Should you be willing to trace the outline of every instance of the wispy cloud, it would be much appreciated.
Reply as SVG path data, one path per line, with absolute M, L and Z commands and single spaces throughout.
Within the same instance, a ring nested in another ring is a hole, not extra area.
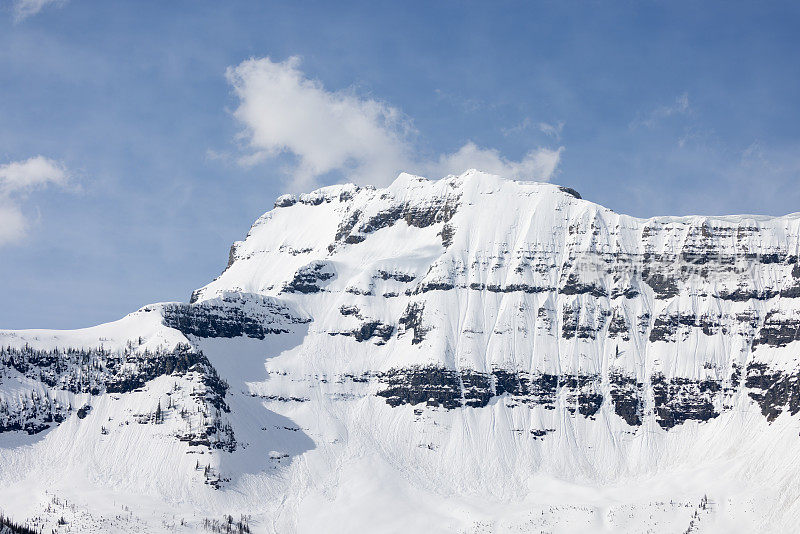
M 20 208 L 19 201 L 32 191 L 50 185 L 65 185 L 68 179 L 68 174 L 64 166 L 60 163 L 42 156 L 36 156 L 23 161 L 16 161 L 0 165 L 0 246 L 20 239 L 24 236 L 27 225 L 26 220 Z
M 28 18 L 37 14 L 48 5 L 59 5 L 65 3 L 66 0 L 14 0 L 12 6 L 13 4 L 14 21 L 18 23 Z
M 384 102 L 360 96 L 352 91 L 327 91 L 320 82 L 308 78 L 299 68 L 300 58 L 293 57 L 283 62 L 275 62 L 268 58 L 251 59 L 228 69 L 227 76 L 240 102 L 233 115 L 245 126 L 240 136 L 250 150 L 239 159 L 241 164 L 254 165 L 282 154 L 294 155 L 295 162 L 288 171 L 290 187 L 297 190 L 314 186 L 320 178 L 330 173 L 340 173 L 345 179 L 360 183 L 383 184 L 389 182 L 401 171 L 417 172 L 437 177 L 474 168 L 515 178 L 546 181 L 550 179 L 558 165 L 561 149 L 534 148 L 519 161 L 508 160 L 495 149 L 479 147 L 471 141 L 451 154 L 444 154 L 432 159 L 419 159 L 412 144 L 413 124 L 400 110 Z
M 466 113 L 473 113 L 488 106 L 486 103 L 478 99 L 471 98 L 467 98 L 454 94 L 446 92 L 440 89 L 435 89 L 435 93 L 439 99 Z
M 544 122 L 539 122 L 537 126 L 540 131 L 545 134 L 557 140 L 560 140 L 564 125 L 563 121 L 554 125 Z
M 691 112 L 688 92 L 684 92 L 676 98 L 672 104 L 657 107 L 644 115 L 640 115 L 628 125 L 631 130 L 641 127 L 653 128 L 661 121 L 669 117 L 677 115 L 685 115 Z
M 541 122 L 535 123 L 529 117 L 525 117 L 523 120 L 514 126 L 502 129 L 503 135 L 507 137 L 518 135 L 535 127 L 536 130 L 557 141 L 560 141 L 565 122 L 561 121 L 555 124 L 551 124 L 546 122 Z

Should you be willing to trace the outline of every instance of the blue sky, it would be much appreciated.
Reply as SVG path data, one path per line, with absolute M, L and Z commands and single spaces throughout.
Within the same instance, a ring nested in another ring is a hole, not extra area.
M 788 2 L 291 2 L 0 0 L 0 227 L 0 283 L 2 328 L 75 328 L 113 320 L 147 303 L 183 299 L 223 270 L 229 245 L 283 192 L 302 190 L 346 179 L 386 184 L 397 166 L 434 176 L 476 162 L 520 176 L 547 179 L 576 188 L 584 197 L 630 215 L 757 213 L 779 215 L 800 210 L 800 4 Z M 341 123 L 352 125 L 349 135 L 337 135 Z

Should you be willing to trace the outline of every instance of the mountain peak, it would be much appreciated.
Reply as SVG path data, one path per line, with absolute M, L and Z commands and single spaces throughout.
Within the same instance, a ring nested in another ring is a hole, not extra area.
M 474 170 L 435 181 L 404 173 L 385 189 L 344 184 L 281 197 L 230 250 L 228 268 L 185 303 L 154 303 L 113 323 L 76 331 L 0 331 L 0 480 L 27 493 L 46 491 L 79 496 L 111 491 L 111 504 L 69 516 L 75 529 L 86 530 L 102 521 L 123 521 L 113 502 L 124 502 L 151 531 L 169 527 L 199 530 L 202 514 L 252 515 L 254 532 L 329 530 L 340 523 L 350 530 L 371 530 L 369 506 L 350 498 L 354 487 L 364 488 L 382 504 L 421 494 L 412 509 L 436 524 L 457 524 L 474 531 L 475 499 L 512 512 L 515 530 L 570 524 L 590 525 L 602 515 L 602 531 L 679 531 L 713 516 L 720 501 L 756 521 L 756 501 L 778 511 L 767 531 L 791 531 L 798 517 L 774 498 L 775 487 L 795 501 L 800 493 L 782 474 L 800 452 L 797 437 L 800 391 L 800 218 L 700 217 L 637 219 L 584 200 L 574 190 L 554 184 L 508 180 Z M 560 496 L 561 504 L 531 509 L 541 487 Z M 675 468 L 687 465 L 707 474 L 674 483 Z M 53 510 L 49 495 L 30 512 L 46 518 Z M 407 529 L 404 516 L 386 518 L 387 531 Z M 322 526 L 303 523 L 310 517 L 339 518 Z M 781 455 L 763 443 L 785 443 Z M 196 504 L 173 510 L 175 500 Z M 65 466 L 64 447 L 72 448 Z

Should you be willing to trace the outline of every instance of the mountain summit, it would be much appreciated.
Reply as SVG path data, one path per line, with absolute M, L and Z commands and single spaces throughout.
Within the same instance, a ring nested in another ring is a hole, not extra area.
M 630 218 L 583 199 L 575 190 L 546 183 L 509 181 L 474 170 L 435 181 L 403 173 L 386 189 L 339 184 L 297 196 L 283 195 L 231 249 L 226 270 L 184 303 L 153 303 L 113 323 L 72 331 L 0 331 L 0 512 L 34 528 L 93 532 L 236 532 L 777 532 L 793 530 L 800 515 L 797 461 L 800 445 L 800 215 Z

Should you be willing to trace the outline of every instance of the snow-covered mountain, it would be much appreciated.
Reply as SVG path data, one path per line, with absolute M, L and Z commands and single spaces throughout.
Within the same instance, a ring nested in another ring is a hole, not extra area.
M 258 532 L 792 532 L 800 515 L 800 213 L 774 218 L 757 216 L 632 218 L 581 199 L 575 190 L 550 184 L 509 181 L 475 171 L 434 181 L 402 173 L 386 190 L 339 184 L 296 197 L 285 195 L 231 248 L 226 271 L 183 303 L 151 304 L 113 323 L 75 331 L 0 331 L 0 513 L 48 532 L 199 532 L 236 528 Z

